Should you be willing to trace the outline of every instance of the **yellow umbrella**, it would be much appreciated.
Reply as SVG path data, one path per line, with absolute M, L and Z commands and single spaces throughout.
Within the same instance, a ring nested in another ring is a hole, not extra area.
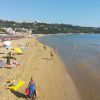
M 17 47 L 13 49 L 16 53 L 20 53 L 20 54 L 24 52 L 19 48 Z

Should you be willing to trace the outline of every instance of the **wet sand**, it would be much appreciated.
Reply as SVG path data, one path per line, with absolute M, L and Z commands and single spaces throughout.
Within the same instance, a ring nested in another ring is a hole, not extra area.
M 58 35 L 50 36 L 46 36 L 42 38 L 40 38 L 40 41 L 52 47 L 56 47 L 59 54 L 63 60 L 66 65 L 67 66 L 65 66 L 76 87 L 81 98 L 79 99 L 82 100 L 100 100 L 100 35 L 92 35 L 88 34 L 90 35 L 66 35 L 56 36 Z
M 72 78 L 74 82 L 75 83 L 79 93 L 80 93 L 81 99 L 82 100 L 100 100 L 100 76 L 99 78 L 100 74 L 98 74 L 96 70 L 95 71 L 94 66 L 92 69 L 92 65 L 89 65 L 91 64 L 84 62 L 86 63 L 81 63 L 76 65 L 74 69 L 74 72 L 70 72 L 72 73 L 70 75 L 74 78 Z
M 0 100 L 26 100 L 25 92 L 25 88 L 26 88 L 31 77 L 33 77 L 36 83 L 37 88 L 37 92 L 38 96 L 36 99 L 37 100 L 81 100 L 81 98 L 78 92 L 77 88 L 74 83 L 67 71 L 64 64 L 63 63 L 60 58 L 56 53 L 52 59 L 50 55 L 51 49 L 52 48 L 46 47 L 46 51 L 45 49 L 44 51 L 43 44 L 39 43 L 36 39 L 32 38 L 34 39 L 25 39 L 21 41 L 24 43 L 24 44 L 28 42 L 29 42 L 29 46 L 28 44 L 27 49 L 22 55 L 14 55 L 21 64 L 22 65 L 18 68 L 14 68 L 10 69 L 4 68 L 0 69 L 0 75 L 2 79 L 1 81 L 0 90 Z M 5 84 L 7 80 L 8 79 L 16 79 L 16 81 L 22 80 L 25 81 L 25 84 L 16 91 L 13 92 L 8 89 L 5 88 Z M 7 51 L 8 52 L 6 49 L 2 49 L 2 47 L 0 53 L 6 53 L 4 54 L 0 54 L 1 57 L 6 55 Z M 20 44 L 20 40 L 15 40 L 17 41 L 13 41 L 13 46 Z M 0 58 L 3 59 L 5 62 L 5 59 L 4 58 Z

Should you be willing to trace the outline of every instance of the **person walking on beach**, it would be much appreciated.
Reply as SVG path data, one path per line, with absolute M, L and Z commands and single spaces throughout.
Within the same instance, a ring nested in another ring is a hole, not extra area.
M 7 55 L 7 59 L 6 64 L 9 65 L 10 65 L 10 59 Z
M 31 81 L 29 83 L 29 87 L 28 85 L 29 89 L 29 96 L 30 100 L 34 100 L 37 96 L 36 91 L 36 87 L 35 82 L 31 76 Z
M 45 43 L 43 47 L 44 49 L 45 50 L 46 50 L 46 46 Z
M 57 52 L 57 48 L 56 47 L 53 49 L 54 53 L 56 53 Z
M 54 53 L 51 49 L 50 56 L 51 54 L 51 59 L 53 59 Z
M 8 52 L 7 55 L 7 57 L 11 58 L 12 57 L 12 53 L 10 52 Z

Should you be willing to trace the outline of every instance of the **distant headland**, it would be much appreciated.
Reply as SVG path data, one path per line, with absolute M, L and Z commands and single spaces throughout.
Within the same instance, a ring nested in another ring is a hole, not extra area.
M 16 32 L 22 32 L 27 31 L 33 34 L 53 34 L 66 33 L 64 34 L 71 33 L 86 33 L 84 34 L 89 33 L 93 34 L 91 33 L 98 33 L 99 35 L 100 31 L 100 27 L 87 27 L 77 26 L 69 24 L 65 24 L 61 23 L 62 24 L 54 23 L 49 24 L 51 23 L 37 22 L 38 21 L 32 22 L 19 22 L 4 20 L 0 20 L 0 33 L 9 33 L 8 29 L 9 30 L 13 32 L 13 33 Z

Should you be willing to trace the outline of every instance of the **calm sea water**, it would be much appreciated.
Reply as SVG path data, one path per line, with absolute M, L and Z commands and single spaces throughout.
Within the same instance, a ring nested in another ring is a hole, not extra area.
M 66 65 L 66 67 L 77 88 L 82 98 L 82 100 L 100 100 L 100 35 L 98 34 L 86 34 L 88 35 L 80 34 L 72 35 L 74 34 L 69 34 L 67 35 L 48 35 L 39 39 L 42 43 L 46 44 L 54 48 L 57 48 L 57 51 L 63 60 Z

